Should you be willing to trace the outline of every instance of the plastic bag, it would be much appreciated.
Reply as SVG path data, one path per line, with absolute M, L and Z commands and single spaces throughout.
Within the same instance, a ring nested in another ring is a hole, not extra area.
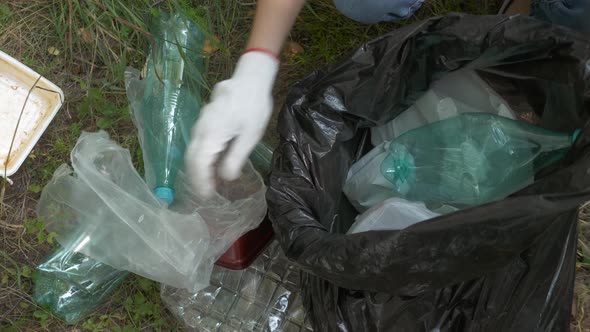
M 559 27 L 549 25 L 527 17 L 478 16 L 451 14 L 402 27 L 365 44 L 341 62 L 311 74 L 291 89 L 279 119 L 280 142 L 274 154 L 268 195 L 269 212 L 277 238 L 287 257 L 302 269 L 302 295 L 315 329 L 319 331 L 568 331 L 571 317 L 576 254 L 578 207 L 590 199 L 590 133 L 586 124 L 590 117 L 590 40 Z M 565 158 L 536 175 L 533 184 L 503 200 L 427 220 L 401 230 L 346 234 L 358 214 L 342 192 L 349 168 L 371 149 L 370 128 L 386 124 L 406 110 L 428 89 L 434 78 L 461 68 L 473 69 L 508 103 L 518 120 L 532 119 L 536 125 L 558 132 L 571 132 L 577 128 L 585 128 Z
M 121 270 L 125 270 L 179 288 L 195 291 L 207 286 L 213 264 L 241 235 L 258 226 L 266 214 L 265 187 L 261 178 L 249 162 L 237 182 L 219 184 L 220 194 L 207 201 L 197 197 L 183 174 L 179 173 L 175 186 L 176 200 L 169 210 L 162 205 L 133 167 L 129 151 L 120 147 L 103 132 L 83 134 L 71 153 L 72 169 L 65 165 L 59 168 L 43 191 L 38 209 L 39 216 L 45 218 L 48 231 L 56 233 L 58 242 L 67 248 L 67 234 L 77 232 L 84 240 L 72 251 L 81 253 Z
M 258 331 L 281 332 L 299 332 L 312 331 L 306 316 L 299 293 L 299 270 L 295 267 L 285 258 L 275 241 L 255 261 L 251 266 L 244 270 L 230 270 L 215 266 L 211 279 L 211 285 L 199 292 L 193 293 L 167 286 L 161 287 L 161 296 L 168 309 L 191 331 Z
M 357 216 L 354 223 L 347 233 L 350 234 L 372 231 L 385 230 L 400 230 L 420 222 L 426 220 L 438 217 L 440 214 L 431 211 L 421 202 L 412 202 L 398 198 L 390 198 L 374 206 L 361 215 Z
M 79 237 L 74 234 L 67 248 L 59 248 L 46 259 L 43 263 L 38 266 L 33 275 L 33 298 L 37 304 L 47 308 L 69 324 L 73 324 L 84 318 L 107 300 L 125 279 L 130 274 L 125 271 L 120 271 L 69 249 L 77 247 L 84 238 Z
M 430 88 L 410 107 L 393 120 L 384 125 L 371 128 L 371 140 L 374 145 L 378 145 L 386 141 L 390 141 L 406 132 L 434 122 L 450 118 L 463 113 L 483 112 L 494 114 L 513 119 L 514 115 L 508 104 L 493 90 L 472 70 L 461 69 L 446 75 L 432 83 Z
M 384 142 L 373 149 L 351 167 L 344 186 L 343 191 L 356 209 L 360 212 L 364 212 L 374 206 L 393 196 L 393 185 L 381 174 L 381 165 L 389 153 L 389 142 Z

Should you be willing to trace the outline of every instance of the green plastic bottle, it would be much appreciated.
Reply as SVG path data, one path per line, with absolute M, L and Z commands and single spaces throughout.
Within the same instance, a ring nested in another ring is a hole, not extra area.
M 413 201 L 421 201 L 431 205 L 448 204 L 460 208 L 482 204 L 504 198 L 532 183 L 537 172 L 564 157 L 579 132 L 571 134 L 554 132 L 525 123 L 486 113 L 466 113 L 407 132 L 391 142 L 388 149 L 388 153 L 381 165 L 381 173 L 393 186 L 393 195 Z
M 201 106 L 201 88 L 203 84 L 203 59 L 204 35 L 199 27 L 184 15 L 161 12 L 151 23 L 149 29 L 154 37 L 148 54 L 142 107 L 138 108 L 135 115 L 141 124 L 140 135 L 144 156 L 147 184 L 153 187 L 155 195 L 168 205 L 174 200 L 174 185 L 177 174 L 184 164 L 184 154 L 191 135 L 191 129 L 199 114 Z
M 273 150 L 270 145 L 266 143 L 261 141 L 256 146 L 249 158 L 252 163 L 254 168 L 259 172 L 265 181 L 269 175 L 271 170 L 271 165 L 273 153 Z
M 46 261 L 38 266 L 33 275 L 33 298 L 35 302 L 49 310 L 69 324 L 75 324 L 93 312 L 109 298 L 130 273 L 117 270 L 107 265 L 90 258 L 84 255 L 65 248 L 60 248 L 50 255 Z

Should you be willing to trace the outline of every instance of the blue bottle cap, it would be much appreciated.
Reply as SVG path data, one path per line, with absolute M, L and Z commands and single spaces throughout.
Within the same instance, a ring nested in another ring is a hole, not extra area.
M 174 200 L 174 190 L 170 188 L 166 187 L 158 187 L 154 189 L 154 192 L 155 196 L 163 202 L 167 204 L 168 206 L 171 205 Z
M 577 129 L 573 132 L 572 137 L 572 144 L 576 141 L 582 130 L 581 129 Z

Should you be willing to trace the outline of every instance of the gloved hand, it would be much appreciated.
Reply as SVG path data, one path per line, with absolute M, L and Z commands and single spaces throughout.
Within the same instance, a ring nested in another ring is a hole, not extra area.
M 186 153 L 187 171 L 197 192 L 205 197 L 210 197 L 215 189 L 214 181 L 215 173 L 214 167 L 221 153 L 228 150 L 221 162 L 219 175 L 224 179 L 230 181 L 236 180 L 241 175 L 241 170 L 253 149 L 263 136 L 271 116 L 273 108 L 272 88 L 278 71 L 279 63 L 278 59 L 261 51 L 246 52 L 241 56 L 231 79 L 218 83 L 214 88 L 210 102 L 202 110 L 199 118 L 192 131 L 192 139 Z

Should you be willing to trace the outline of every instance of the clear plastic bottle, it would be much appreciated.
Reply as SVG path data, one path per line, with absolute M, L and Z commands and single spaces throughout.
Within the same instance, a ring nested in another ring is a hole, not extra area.
M 479 113 L 466 113 L 410 131 L 392 141 L 388 148 L 389 152 L 381 164 L 382 175 L 393 185 L 392 195 L 414 201 L 421 201 L 430 204 L 449 204 L 458 208 L 482 204 L 506 197 L 532 183 L 537 172 L 565 156 L 577 134 L 558 133 L 528 124 L 491 114 Z
M 200 28 L 183 15 L 160 12 L 150 25 L 150 31 L 154 37 L 148 55 L 143 96 L 143 104 L 135 114 L 141 125 L 140 134 L 144 156 L 147 183 L 152 186 L 157 197 L 169 205 L 174 199 L 174 183 L 178 172 L 184 164 L 183 157 L 190 138 L 191 129 L 198 117 L 201 105 L 200 93 L 203 81 L 203 57 L 204 35 Z
M 33 275 L 33 298 L 36 303 L 47 308 L 54 314 L 70 324 L 76 323 L 92 313 L 110 297 L 127 277 L 129 273 L 125 271 L 120 271 L 84 255 L 73 251 L 72 248 L 59 248 L 53 253 L 41 264 L 37 268 Z

